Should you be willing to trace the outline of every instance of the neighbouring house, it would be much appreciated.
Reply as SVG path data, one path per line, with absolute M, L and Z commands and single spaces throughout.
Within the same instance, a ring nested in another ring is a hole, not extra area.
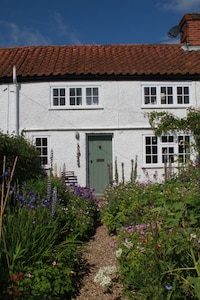
M 180 43 L 168 44 L 76 45 L 54 46 L 40 46 L 0 48 L 0 129 L 3 133 L 18 134 L 24 133 L 27 138 L 35 144 L 40 154 L 41 162 L 45 169 L 53 168 L 54 175 L 60 176 L 63 171 L 73 171 L 80 185 L 93 187 L 97 194 L 102 194 L 104 189 L 111 179 L 116 180 L 116 169 L 120 180 L 130 180 L 132 166 L 137 162 L 137 172 L 138 178 L 144 179 L 147 172 L 152 179 L 156 173 L 161 177 L 163 173 L 164 160 L 170 160 L 174 166 L 177 157 L 184 163 L 189 147 L 184 147 L 191 142 L 191 136 L 183 134 L 155 137 L 150 127 L 147 114 L 152 111 L 169 111 L 180 117 L 184 117 L 189 107 L 200 107 L 200 14 L 193 14 L 185 14 L 177 27 L 180 35 Z

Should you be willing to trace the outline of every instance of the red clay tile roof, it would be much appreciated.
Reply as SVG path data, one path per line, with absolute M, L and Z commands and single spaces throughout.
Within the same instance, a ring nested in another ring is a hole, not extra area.
M 74 75 L 112 75 L 116 76 L 137 75 L 200 75 L 200 50 L 194 51 L 184 51 L 179 44 L 158 44 L 154 45 L 150 44 L 126 44 L 122 45 L 106 45 L 54 46 L 38 46 L 22 47 L 0 48 L 0 82 L 11 77 L 14 64 L 17 70 L 17 76 L 23 80 L 23 78 Z

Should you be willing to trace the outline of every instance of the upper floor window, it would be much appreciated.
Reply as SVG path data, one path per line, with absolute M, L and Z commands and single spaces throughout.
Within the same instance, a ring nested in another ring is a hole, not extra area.
M 173 135 L 165 135 L 160 137 L 150 136 L 145 136 L 145 165 L 151 166 L 156 165 L 161 165 L 164 163 L 183 163 L 187 162 L 190 158 L 190 136 L 186 135 L 178 135 L 180 136 L 176 137 Z
M 157 84 L 153 85 L 147 85 L 143 86 L 143 102 L 145 106 L 165 106 L 163 105 L 169 106 L 173 106 L 188 105 L 191 103 L 190 96 L 190 87 L 187 85 L 179 85 L 174 84 L 170 85 L 160 84 Z
M 89 105 L 98 105 L 99 99 L 99 93 L 98 88 L 86 88 L 86 104 Z
M 53 107 L 60 107 L 64 108 L 69 107 L 73 107 L 88 106 L 99 105 L 99 87 L 89 87 L 91 86 L 83 87 L 79 87 L 75 86 L 73 87 L 61 87 L 63 88 L 53 87 L 51 89 L 51 102 Z
M 53 89 L 53 106 L 58 106 L 65 105 L 65 89 Z
M 36 149 L 38 152 L 40 160 L 40 164 L 43 165 L 47 165 L 48 163 L 48 139 L 45 137 L 36 137 L 35 139 L 35 143 Z
M 82 89 L 80 88 L 70 88 L 69 91 L 69 105 L 82 105 Z

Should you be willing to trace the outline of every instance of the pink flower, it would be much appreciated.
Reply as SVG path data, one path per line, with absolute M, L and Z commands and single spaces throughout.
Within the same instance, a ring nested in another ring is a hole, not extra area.
M 27 278 L 31 278 L 33 276 L 29 273 L 27 274 L 26 275 Z
M 54 266 L 56 266 L 57 263 L 55 262 L 57 261 L 53 261 L 52 264 Z

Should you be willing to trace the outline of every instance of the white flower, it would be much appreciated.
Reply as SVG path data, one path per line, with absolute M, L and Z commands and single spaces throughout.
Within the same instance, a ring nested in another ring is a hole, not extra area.
M 193 233 L 191 234 L 190 235 L 191 239 L 196 239 L 197 237 L 197 235 Z
M 133 247 L 133 243 L 130 241 L 126 241 L 122 244 L 125 244 L 123 245 L 129 249 Z
M 108 266 L 106 267 L 101 267 L 98 272 L 94 278 L 94 282 L 98 283 L 102 286 L 109 285 L 111 284 L 111 280 L 110 276 L 107 275 L 111 275 L 116 272 L 116 267 L 114 266 Z
M 122 253 L 122 249 L 120 247 L 119 249 L 115 251 L 117 259 L 118 258 L 120 258 Z

